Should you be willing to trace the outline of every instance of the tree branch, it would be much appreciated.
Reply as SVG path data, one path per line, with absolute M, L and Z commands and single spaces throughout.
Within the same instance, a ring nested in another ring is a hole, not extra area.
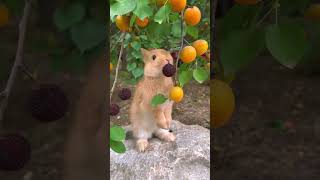
M 2 126 L 3 116 L 8 103 L 9 96 L 11 92 L 14 83 L 17 75 L 18 69 L 22 62 L 23 56 L 24 45 L 26 30 L 28 19 L 29 16 L 31 11 L 30 11 L 32 3 L 31 0 L 26 0 L 25 3 L 24 12 L 19 25 L 19 34 L 18 45 L 16 53 L 15 61 L 11 70 L 11 72 L 5 88 L 3 92 L 0 94 L 4 95 L 4 98 L 0 105 L 0 129 Z
M 116 71 L 114 81 L 112 87 L 110 91 L 110 101 L 111 101 L 113 93 L 118 77 L 118 73 L 120 64 L 122 57 L 124 45 L 124 41 L 126 33 L 125 32 L 121 34 L 121 47 L 119 55 L 117 64 L 116 69 Z
M 222 75 L 224 75 L 224 72 L 222 64 L 219 58 L 218 52 L 217 54 L 218 48 L 216 42 L 216 14 L 217 10 L 218 0 L 214 0 L 213 3 L 212 13 L 211 16 L 212 14 L 211 20 L 212 38 L 213 42 L 212 47 L 214 55 L 215 58 L 216 56 L 216 59 L 213 59 L 217 61 L 218 65 L 220 68 L 222 72 Z M 215 71 L 210 71 L 213 72 Z M 211 66 L 212 68 L 212 65 Z
M 178 69 L 177 71 L 178 67 L 178 63 L 180 58 L 180 54 L 182 50 L 184 44 L 183 41 L 184 43 L 183 28 L 183 24 L 184 20 L 183 22 L 184 11 L 182 11 L 181 14 L 181 43 L 180 47 L 176 61 L 176 66 L 175 64 L 176 69 L 175 78 L 175 83 L 178 84 Z

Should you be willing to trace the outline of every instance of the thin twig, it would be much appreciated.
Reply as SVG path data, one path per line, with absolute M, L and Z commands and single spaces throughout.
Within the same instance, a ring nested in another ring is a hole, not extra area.
M 23 73 L 27 75 L 30 79 L 35 80 L 37 80 L 35 78 L 29 70 L 24 64 L 22 64 L 18 67 L 22 70 Z
M 180 58 L 180 54 L 182 50 L 184 43 L 183 45 L 184 40 L 183 31 L 183 21 L 184 11 L 182 11 L 181 14 L 181 43 L 180 47 L 176 61 L 176 65 L 175 66 L 177 70 L 178 68 L 178 63 Z M 177 85 L 178 83 L 178 76 L 177 78 L 178 74 L 178 71 L 176 71 L 175 76 L 175 81 Z
M 32 3 L 31 0 L 26 0 L 25 3 L 24 12 L 19 25 L 19 34 L 18 45 L 16 53 L 15 61 L 11 70 L 11 71 L 6 87 L 4 91 L 5 95 L 4 99 L 0 105 L 0 129 L 2 126 L 3 116 L 8 103 L 9 96 L 11 92 L 14 83 L 17 75 L 19 65 L 22 63 L 24 46 L 25 36 L 27 24 L 28 21 L 27 21 L 31 11 L 30 11 Z
M 191 45 L 184 37 L 184 40 L 187 44 L 191 46 Z
M 124 41 L 126 33 L 125 32 L 121 34 L 121 47 L 118 59 L 116 70 L 114 81 L 112 87 L 110 91 L 110 100 L 111 102 L 113 92 L 117 81 L 119 68 L 121 59 L 122 59 L 123 49 L 124 45 Z
M 120 38 L 115 42 L 117 43 L 114 43 L 112 47 L 110 49 L 110 53 L 113 51 L 118 43 L 121 42 L 121 38 L 122 38 L 120 34 Z M 119 30 L 119 32 L 120 32 L 120 31 Z M 118 34 L 118 33 L 117 32 L 117 34 Z
M 271 7 L 264 15 L 258 22 L 256 25 L 257 26 L 259 26 L 269 15 L 272 11 L 274 7 L 274 3 L 272 1 L 271 3 Z

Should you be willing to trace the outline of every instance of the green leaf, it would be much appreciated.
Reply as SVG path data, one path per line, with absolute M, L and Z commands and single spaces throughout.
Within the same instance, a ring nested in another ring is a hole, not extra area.
M 263 49 L 264 43 L 263 35 L 262 31 L 239 30 L 232 33 L 225 39 L 221 43 L 221 52 L 220 57 L 221 55 L 221 61 L 225 74 L 234 73 L 238 72 L 240 70 L 250 64 Z
M 110 140 L 110 146 L 113 151 L 117 153 L 124 153 L 126 152 L 126 148 L 124 144 L 122 143 L 124 142 Z
M 163 104 L 167 99 L 164 95 L 160 94 L 158 94 L 154 96 L 151 101 L 151 105 L 154 107 L 160 104 Z
M 137 66 L 137 64 L 135 63 L 131 63 L 127 64 L 127 70 L 130 71 L 134 70 Z
M 179 75 L 179 83 L 182 87 L 183 86 L 191 80 L 193 75 L 192 71 L 188 70 L 184 71 L 182 71 Z
M 169 16 L 169 18 L 170 22 L 174 22 L 178 20 L 179 20 L 179 13 L 171 13 Z
M 126 135 L 125 131 L 122 127 L 118 126 L 114 126 L 110 128 L 110 139 L 114 141 L 121 141 L 125 140 Z
M 117 0 L 117 2 L 111 5 L 110 8 L 110 17 L 112 21 L 114 17 L 114 16 L 127 14 L 128 13 L 133 11 L 136 7 L 136 0 Z
M 283 65 L 289 68 L 293 68 L 301 60 L 304 55 L 306 51 L 307 46 L 307 42 L 303 28 L 293 23 L 285 23 L 277 25 L 270 25 L 266 30 L 266 43 L 267 47 L 272 55 Z
M 160 38 L 165 37 L 169 35 L 170 35 L 170 33 L 171 25 L 167 23 L 160 24 L 153 22 L 151 22 L 147 27 L 148 34 L 149 40 L 158 41 L 159 39 Z
M 205 71 L 207 70 L 201 68 L 201 70 L 199 67 L 198 69 L 194 69 L 193 72 L 193 76 L 196 81 L 200 83 L 202 83 L 206 80 L 208 79 L 209 75 L 208 71 Z
M 173 36 L 176 37 L 181 37 L 181 24 L 180 22 L 177 22 L 173 24 L 171 30 Z M 183 34 L 182 34 L 184 37 L 186 33 L 185 26 L 185 25 L 183 25 Z
M 125 83 L 130 85 L 134 85 L 139 81 L 137 79 L 133 78 L 132 79 L 126 80 L 125 79 Z
M 156 22 L 160 24 L 161 24 L 167 20 L 170 12 L 170 8 L 169 5 L 165 5 L 161 7 L 155 15 L 154 20 L 154 22 Z
M 136 15 L 132 15 L 132 17 L 130 19 L 130 26 L 131 28 L 136 20 L 137 16 Z
M 132 71 L 133 76 L 136 78 L 137 78 L 141 77 L 144 73 L 144 72 L 143 68 L 137 67 L 139 68 L 136 68 L 133 70 Z
M 81 21 L 84 18 L 85 14 L 85 8 L 83 4 L 78 2 L 76 2 L 65 8 L 57 8 L 54 14 L 54 22 L 58 29 L 62 31 L 70 28 Z
M 187 30 L 186 30 L 188 35 L 189 35 L 195 39 L 198 39 L 198 28 L 193 26 L 187 26 Z
M 87 50 L 93 48 L 97 46 L 101 43 L 105 41 L 107 34 L 105 30 L 105 26 L 104 25 L 91 20 L 88 20 L 84 22 L 75 26 L 71 29 L 71 37 L 76 46 L 79 48 L 82 53 Z
M 135 50 L 131 52 L 131 54 L 134 58 L 139 59 L 141 58 L 141 54 L 140 50 Z
M 131 43 L 132 48 L 134 48 L 136 50 L 140 51 L 141 47 L 141 43 L 137 41 L 135 41 Z
M 239 30 L 248 27 L 249 24 L 255 16 L 256 11 L 258 10 L 258 5 L 246 6 L 235 4 L 232 8 L 228 10 L 227 14 L 221 19 L 218 20 L 216 25 L 217 29 L 217 40 L 224 39 L 228 37 L 230 32 L 231 33 L 235 30 Z
M 134 14 L 140 18 L 138 19 L 144 19 L 144 18 L 152 16 L 153 12 L 153 9 L 147 4 L 149 4 L 149 0 L 139 0 L 138 2 L 137 0 L 137 5 L 136 9 L 133 11 L 133 15 Z

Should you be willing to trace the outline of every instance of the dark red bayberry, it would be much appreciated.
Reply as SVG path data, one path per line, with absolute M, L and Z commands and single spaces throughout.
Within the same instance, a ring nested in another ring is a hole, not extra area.
M 131 96 L 131 92 L 130 89 L 126 88 L 122 88 L 124 89 L 120 90 L 118 96 L 119 94 L 120 99 L 124 100 L 128 100 Z
M 66 113 L 68 109 L 69 103 L 69 102 L 64 92 L 59 86 L 50 84 L 44 84 L 46 85 L 41 85 L 38 89 L 34 90 L 33 91 L 31 95 L 29 100 L 28 107 L 33 117 L 39 121 L 48 122 L 57 120 L 63 117 Z
M 23 168 L 30 159 L 31 153 L 31 147 L 27 139 L 26 140 L 23 136 L 16 134 L 8 134 L 0 137 L 0 170 L 11 171 L 19 170 Z
M 119 113 L 120 109 L 120 107 L 116 104 L 111 104 L 110 107 L 110 115 L 113 116 L 117 115 Z
M 176 72 L 176 68 L 171 64 L 169 63 L 165 65 L 162 70 L 163 74 L 167 77 L 172 77 Z

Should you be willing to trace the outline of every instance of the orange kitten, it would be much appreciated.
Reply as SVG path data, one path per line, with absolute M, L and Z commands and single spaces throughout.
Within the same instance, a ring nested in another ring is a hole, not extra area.
M 137 138 L 136 144 L 139 151 L 142 152 L 148 147 L 148 139 L 152 137 L 152 133 L 160 139 L 167 141 L 175 141 L 175 135 L 167 130 L 170 126 L 172 119 L 172 110 L 173 102 L 168 100 L 164 103 L 155 107 L 151 107 L 151 101 L 154 96 L 160 93 L 168 97 L 170 91 L 173 86 L 173 81 L 171 77 L 167 77 L 163 75 L 162 70 L 164 66 L 168 63 L 173 64 L 173 59 L 171 55 L 168 51 L 161 49 L 147 50 L 142 48 L 141 51 L 145 65 L 144 66 L 144 77 L 138 82 L 132 102 L 129 115 L 132 129 L 134 137 Z

